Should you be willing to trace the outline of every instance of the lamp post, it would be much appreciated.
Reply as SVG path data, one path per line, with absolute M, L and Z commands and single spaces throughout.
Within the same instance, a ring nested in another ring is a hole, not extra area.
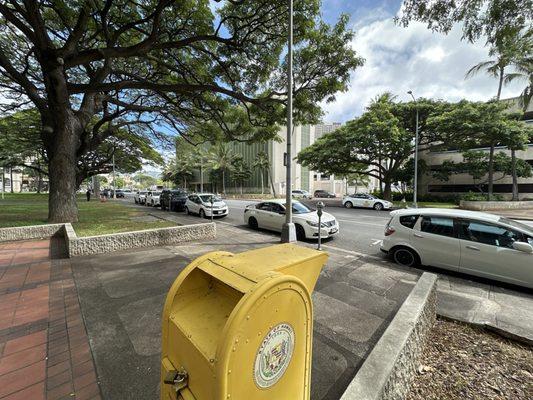
M 412 98 L 415 103 L 416 111 L 416 117 L 415 140 L 415 144 L 414 167 L 414 185 L 413 200 L 413 204 L 414 208 L 417 208 L 417 203 L 418 181 L 418 153 L 419 131 L 419 111 L 417 102 L 411 90 L 407 92 Z
M 288 63 L 287 62 L 288 69 L 287 73 L 288 83 L 287 116 L 286 158 L 286 199 L 285 222 L 283 225 L 281 235 L 281 242 L 285 243 L 296 242 L 296 235 L 295 226 L 292 221 L 292 198 L 291 193 L 292 189 L 291 178 L 291 144 L 293 125 L 293 112 L 292 108 L 293 104 L 293 47 L 293 0 L 288 0 L 289 13 L 288 26 L 288 51 L 287 55 Z
M 116 199 L 116 183 L 115 166 L 115 157 L 113 153 L 112 160 L 112 164 L 113 171 L 112 169 L 113 175 L 113 194 L 112 198 L 115 199 Z

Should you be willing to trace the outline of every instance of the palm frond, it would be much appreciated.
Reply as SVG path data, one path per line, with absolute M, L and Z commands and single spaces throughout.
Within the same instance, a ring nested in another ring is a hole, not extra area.
M 493 60 L 488 60 L 479 63 L 475 65 L 468 70 L 465 75 L 465 79 L 471 78 L 472 77 L 476 75 L 483 70 L 487 70 L 488 71 L 490 69 L 497 68 L 497 61 Z

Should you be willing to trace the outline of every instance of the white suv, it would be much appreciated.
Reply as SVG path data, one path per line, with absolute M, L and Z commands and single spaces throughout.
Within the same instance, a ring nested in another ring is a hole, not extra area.
M 221 198 L 214 194 L 206 193 L 202 193 L 196 194 L 189 195 L 186 201 L 184 209 L 187 214 L 197 214 L 202 218 L 214 216 L 212 217 L 224 217 L 228 215 L 229 211 L 228 207 L 224 201 Z M 213 199 L 212 208 L 211 207 L 211 199 Z
M 385 236 L 380 249 L 389 254 L 397 264 L 409 267 L 419 264 L 428 265 L 533 288 L 533 228 L 521 223 L 499 216 L 486 213 L 453 209 L 405 209 L 391 212 L 392 217 L 385 229 Z

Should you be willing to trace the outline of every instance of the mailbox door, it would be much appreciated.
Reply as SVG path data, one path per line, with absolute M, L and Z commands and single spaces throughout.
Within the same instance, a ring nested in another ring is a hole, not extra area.
M 252 398 L 256 400 L 303 400 L 309 398 L 310 388 L 310 374 L 312 343 L 312 322 L 311 299 L 304 285 L 296 278 L 287 279 L 285 275 L 282 279 L 271 279 L 256 292 L 242 299 L 246 304 L 240 307 L 240 315 L 233 319 L 228 330 L 228 352 L 220 356 L 221 365 L 217 372 L 227 376 L 220 376 L 221 387 L 216 399 L 243 399 Z

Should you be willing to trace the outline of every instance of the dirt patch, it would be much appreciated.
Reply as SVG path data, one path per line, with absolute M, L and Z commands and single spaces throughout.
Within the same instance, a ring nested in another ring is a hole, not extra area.
M 423 352 L 419 368 L 406 400 L 451 399 L 497 399 L 528 400 L 533 399 L 533 348 L 503 338 L 493 333 L 465 324 L 438 319 L 428 338 L 428 342 Z

